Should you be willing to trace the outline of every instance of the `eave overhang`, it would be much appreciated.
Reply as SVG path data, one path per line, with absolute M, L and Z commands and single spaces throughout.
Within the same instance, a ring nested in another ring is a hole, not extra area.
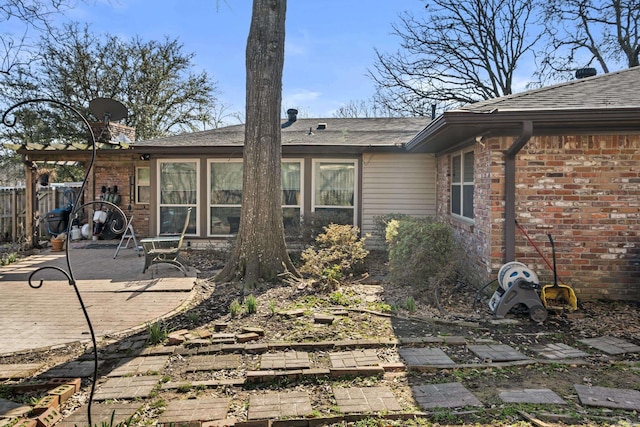
M 616 134 L 640 132 L 640 107 L 610 109 L 534 110 L 495 110 L 487 112 L 475 112 L 456 110 L 444 113 L 428 125 L 406 144 L 407 152 L 436 153 L 447 151 L 465 141 L 470 143 L 478 136 L 516 136 L 520 134 L 523 122 L 532 121 L 534 136 L 557 135 L 580 135 L 614 133 Z

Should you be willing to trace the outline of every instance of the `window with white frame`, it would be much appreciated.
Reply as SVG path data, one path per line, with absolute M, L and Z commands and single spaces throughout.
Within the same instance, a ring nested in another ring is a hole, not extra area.
M 150 204 L 150 167 L 136 167 L 135 188 L 135 199 L 137 204 Z
M 228 235 L 237 233 L 240 220 L 240 213 L 242 198 L 243 174 L 243 168 L 242 159 L 209 161 L 209 235 Z
M 158 188 L 159 212 L 159 234 L 180 234 L 184 226 L 188 208 L 192 207 L 187 234 L 197 234 L 197 213 L 199 170 L 197 160 L 159 160 L 158 167 L 159 184 Z
M 324 212 L 336 216 L 337 220 L 346 223 L 355 224 L 356 186 L 356 161 L 334 160 L 318 160 L 314 162 L 313 181 L 313 210 L 316 212 Z
M 451 213 L 465 218 L 474 219 L 474 206 L 473 202 L 474 196 L 474 152 L 470 150 L 460 152 L 452 156 L 451 173 Z
M 209 235 L 228 235 L 237 233 L 239 225 L 242 196 L 243 175 L 242 160 L 209 160 L 209 187 L 210 191 L 209 198 Z M 302 209 L 302 162 L 298 160 L 284 160 L 281 167 L 283 220 L 285 229 L 295 229 L 299 223 Z
M 296 230 L 301 218 L 302 204 L 302 174 L 303 170 L 301 160 L 287 160 L 282 162 L 281 170 L 282 180 L 282 196 L 283 222 L 286 233 L 289 230 Z

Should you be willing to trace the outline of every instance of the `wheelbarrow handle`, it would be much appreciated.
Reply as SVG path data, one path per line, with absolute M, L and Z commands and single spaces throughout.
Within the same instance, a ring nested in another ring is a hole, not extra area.
M 554 287 L 558 287 L 557 279 L 557 275 L 556 258 L 554 241 L 551 234 L 549 232 L 548 237 L 551 245 L 552 251 L 553 264 L 554 282 Z

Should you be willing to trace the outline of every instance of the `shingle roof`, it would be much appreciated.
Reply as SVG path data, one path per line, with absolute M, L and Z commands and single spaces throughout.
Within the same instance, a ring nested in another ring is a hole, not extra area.
M 282 146 L 356 146 L 360 147 L 393 146 L 397 144 L 405 143 L 414 136 L 429 122 L 429 118 L 419 117 L 417 118 L 364 118 L 342 119 L 337 118 L 299 119 L 288 127 L 281 130 Z M 241 146 L 244 142 L 244 125 L 234 125 L 227 127 L 137 142 L 132 145 L 136 148 L 147 147 L 186 147 Z M 324 130 L 321 125 L 324 124 Z
M 454 110 L 447 111 L 430 123 L 405 145 L 409 151 L 437 153 L 470 143 L 476 138 L 484 136 L 516 136 L 521 134 L 525 122 L 530 123 L 533 135 L 589 134 L 607 132 L 619 133 L 640 131 L 640 98 L 637 94 L 640 89 L 640 66 L 624 70 L 572 81 L 467 105 Z
M 458 111 L 481 112 L 489 112 L 496 109 L 500 111 L 531 110 L 560 110 L 621 108 L 640 107 L 640 98 L 636 90 L 630 88 L 640 88 L 640 66 L 624 70 L 571 81 L 489 100 L 466 105 L 458 109 Z

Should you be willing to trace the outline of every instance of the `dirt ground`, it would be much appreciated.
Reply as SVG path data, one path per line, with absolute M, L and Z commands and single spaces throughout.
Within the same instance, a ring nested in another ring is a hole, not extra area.
M 490 296 L 462 283 L 443 294 L 436 305 L 432 294 L 418 294 L 407 288 L 393 285 L 386 280 L 384 254 L 372 254 L 368 260 L 368 274 L 355 281 L 329 289 L 307 282 L 292 281 L 250 290 L 256 299 L 257 313 L 248 314 L 242 310 L 232 317 L 229 310 L 235 299 L 242 305 L 248 292 L 233 284 L 216 284 L 210 279 L 224 264 L 224 254 L 211 251 L 187 250 L 186 262 L 198 270 L 197 296 L 187 310 L 164 323 L 165 330 L 213 328 L 216 322 L 226 322 L 228 331 L 238 331 L 247 326 L 263 328 L 263 342 L 288 341 L 296 343 L 369 338 L 432 337 L 462 336 L 469 342 L 498 342 L 525 351 L 535 345 L 561 342 L 574 347 L 584 347 L 578 340 L 608 335 L 621 338 L 640 345 L 640 306 L 637 302 L 583 301 L 577 313 L 553 312 L 542 325 L 531 321 L 524 310 L 509 313 L 507 322 L 495 323 L 487 304 Z M 593 424 L 610 425 L 621 421 L 640 422 L 639 414 L 613 410 L 596 410 L 580 405 L 573 384 L 584 384 L 640 390 L 640 354 L 627 354 L 624 358 L 597 356 L 585 357 L 581 363 L 547 363 L 498 367 L 487 366 L 464 346 L 450 346 L 447 353 L 458 364 L 481 364 L 479 368 L 426 370 L 422 372 L 391 373 L 379 378 L 345 378 L 338 381 L 343 386 L 385 385 L 391 388 L 405 412 L 420 411 L 411 394 L 410 387 L 417 384 L 461 381 L 481 402 L 489 402 L 484 410 L 461 413 L 444 412 L 428 416 L 429 421 L 446 425 L 522 425 L 521 407 L 506 405 L 499 399 L 498 391 L 516 388 L 550 388 L 570 403 L 560 416 L 560 423 L 579 425 Z M 161 392 L 153 402 L 148 402 L 139 426 L 158 416 L 162 406 L 156 402 L 198 396 L 233 397 L 229 415 L 245 420 L 247 408 L 242 403 L 252 394 L 264 389 L 283 388 L 308 391 L 313 398 L 312 405 L 321 417 L 335 415 L 335 404 L 331 391 L 336 381 L 309 380 L 282 384 L 269 384 L 243 388 L 221 387 L 214 391 L 191 388 Z M 256 369 L 259 359 L 257 355 L 244 354 L 241 369 L 194 373 L 187 372 L 184 358 L 174 356 L 162 374 L 170 381 L 194 381 L 243 377 L 245 370 Z M 43 354 L 29 354 L 0 359 L 0 363 L 24 363 L 47 360 L 51 365 L 80 356 L 84 349 L 76 345 Z M 390 346 L 376 348 L 378 357 L 385 362 L 400 361 L 396 347 Z M 339 320 L 330 325 L 318 325 L 308 320 L 315 314 L 334 314 Z M 315 367 L 329 367 L 327 352 L 318 351 L 311 356 Z M 282 313 L 303 309 L 305 317 L 283 320 Z M 389 421 L 384 424 L 359 424 L 363 425 L 428 425 Z M 408 303 L 407 297 L 412 294 L 415 299 L 415 311 Z M 525 406 L 525 410 L 543 410 Z

